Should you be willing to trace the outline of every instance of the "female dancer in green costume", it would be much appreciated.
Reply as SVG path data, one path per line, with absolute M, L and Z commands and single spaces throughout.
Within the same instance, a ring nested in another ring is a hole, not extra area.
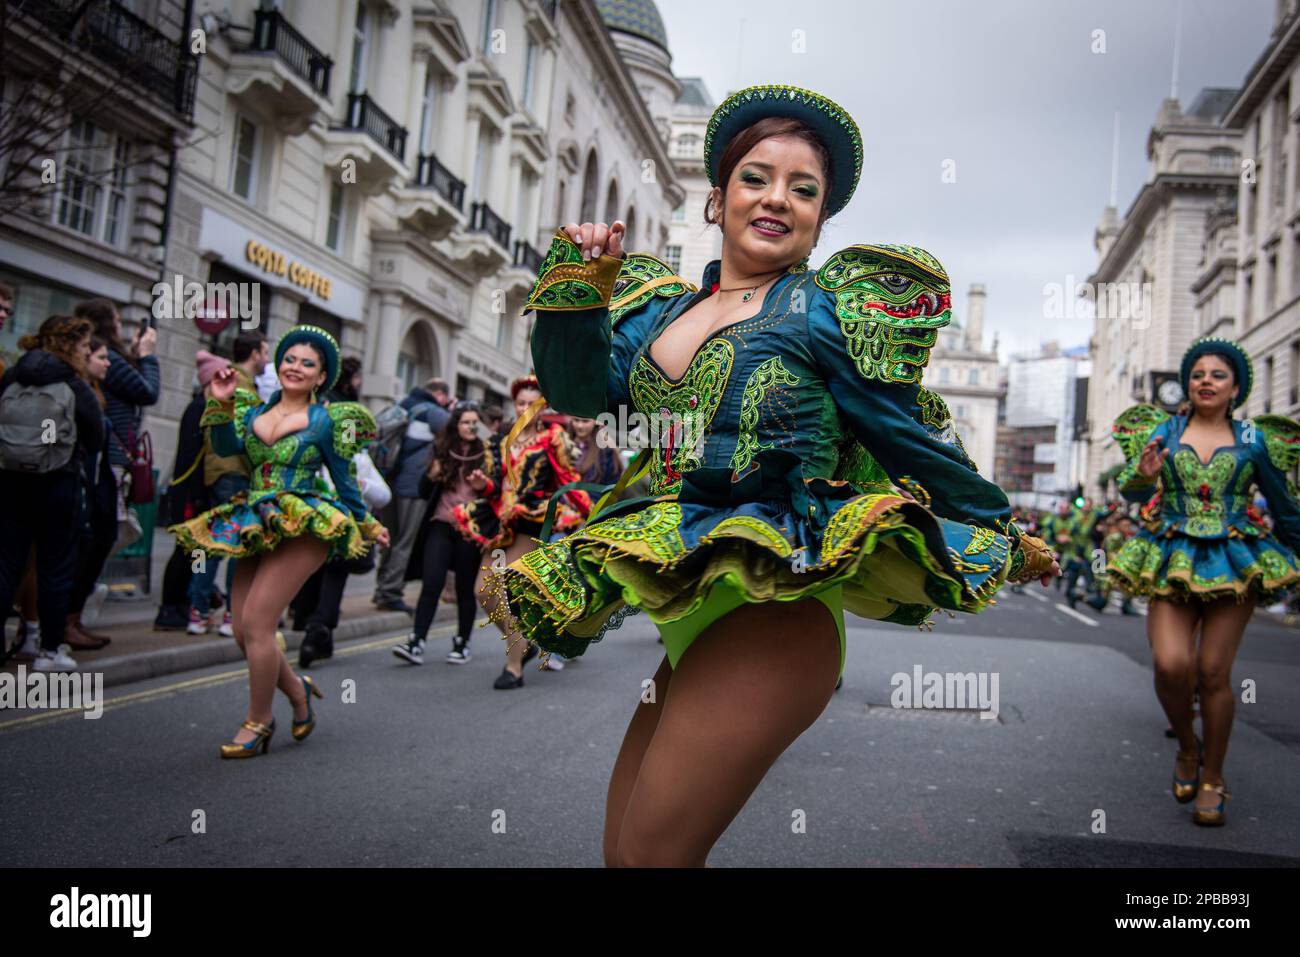
M 1005 494 L 981 477 L 961 446 L 942 398 L 918 386 L 931 345 L 951 316 L 947 275 L 934 257 L 915 247 L 872 245 L 841 250 L 817 273 L 805 266 L 824 221 L 848 202 L 859 176 L 863 148 L 856 124 L 842 109 L 819 95 L 787 87 L 757 87 L 734 94 L 715 111 L 706 137 L 706 163 L 714 185 L 708 218 L 723 230 L 722 258 L 708 267 L 702 292 L 652 256 L 622 256 L 623 224 L 571 224 L 557 234 L 526 308 L 539 312 L 532 345 L 539 380 L 556 410 L 590 418 L 628 409 L 667 424 L 662 439 L 646 453 L 651 495 L 596 513 L 584 529 L 537 548 L 488 578 L 490 613 L 547 651 L 576 656 L 631 610 L 642 609 L 659 627 L 668 653 L 628 728 L 608 791 L 603 851 L 610 865 L 699 865 L 776 759 L 824 711 L 844 661 L 842 607 L 868 618 L 917 625 L 939 607 L 972 612 L 982 610 L 1002 583 L 1060 574 L 1048 548 L 1014 528 Z
M 1179 803 L 1194 802 L 1192 822 L 1206 827 L 1225 824 L 1227 792 L 1223 771 L 1235 711 L 1232 666 L 1255 605 L 1300 584 L 1300 510 L 1288 474 L 1300 460 L 1300 423 L 1271 413 L 1240 422 L 1231 413 L 1247 401 L 1253 381 L 1253 365 L 1247 353 L 1234 341 L 1209 336 L 1190 345 L 1180 364 L 1181 383 L 1190 403 L 1188 413 L 1171 416 L 1153 405 L 1133 405 L 1116 420 L 1112 430 L 1129 463 L 1116 479 L 1122 495 L 1132 503 L 1144 502 L 1143 528 L 1111 557 L 1107 575 L 1129 593 L 1150 597 L 1147 625 L 1157 696 L 1180 742 L 1170 790 Z M 1271 531 L 1254 510 L 1249 491 L 1254 484 L 1264 497 L 1275 522 Z M 1199 691 L 1204 743 L 1194 734 L 1193 690 Z

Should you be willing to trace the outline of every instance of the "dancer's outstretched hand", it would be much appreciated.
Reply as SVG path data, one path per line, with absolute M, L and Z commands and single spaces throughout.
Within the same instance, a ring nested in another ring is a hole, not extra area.
M 376 537 L 376 542 L 382 547 L 386 549 L 390 547 L 390 534 L 387 528 L 381 525 Z
M 1169 449 L 1157 450 L 1162 441 L 1162 437 L 1158 436 L 1150 441 L 1144 448 L 1139 461 L 1138 468 L 1139 473 L 1146 478 L 1153 478 L 1161 471 L 1164 461 L 1168 457 Z
M 238 382 L 238 378 L 234 368 L 229 366 L 217 372 L 210 385 L 211 394 L 213 398 L 223 402 L 232 399 Z

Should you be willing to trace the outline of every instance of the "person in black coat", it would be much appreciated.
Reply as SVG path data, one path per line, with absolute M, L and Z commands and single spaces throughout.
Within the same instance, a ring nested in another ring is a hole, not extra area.
M 206 395 L 199 389 L 184 411 L 178 428 L 178 442 L 172 481 L 163 497 L 162 508 L 168 526 L 178 524 L 206 511 L 210 506 L 203 480 L 203 432 L 199 423 L 206 405 Z M 193 566 L 193 556 L 177 543 L 164 571 L 161 603 L 154 624 L 154 630 L 183 630 L 188 624 L 188 592 Z
M 86 456 L 83 465 L 83 501 L 85 507 L 64 640 L 73 649 L 94 650 L 108 645 L 112 639 L 88 629 L 81 620 L 86 603 L 96 584 L 117 538 L 117 484 L 109 463 L 106 447 L 111 440 L 112 421 L 105 415 L 106 439 L 105 448 Z M 107 343 L 98 337 L 92 337 L 86 371 L 86 377 L 100 402 L 101 410 L 106 405 L 101 386 L 110 365 Z
M 307 669 L 315 660 L 330 659 L 334 653 L 333 632 L 338 626 L 341 613 L 341 603 L 348 576 L 366 574 L 375 568 L 375 549 L 373 545 L 361 558 L 338 558 L 326 562 L 304 584 L 290 606 L 293 614 L 294 629 L 306 632 L 299 649 L 299 666 Z M 362 383 L 361 360 L 350 356 L 342 359 L 338 385 L 325 394 L 326 403 L 341 401 L 359 402 Z
M 36 553 L 37 603 L 42 642 L 32 667 L 38 671 L 65 671 L 77 668 L 62 646 L 77 556 L 77 545 L 81 524 L 81 477 L 86 457 L 102 450 L 105 440 L 104 416 L 95 393 L 82 376 L 89 350 L 92 329 L 90 322 L 61 315 L 48 318 L 35 335 L 25 337 L 18 345 L 28 351 L 0 379 L 0 403 L 14 387 L 67 383 L 74 398 L 75 441 L 68 462 L 46 473 L 0 469 L 0 584 L 0 634 L 9 615 L 33 545 Z

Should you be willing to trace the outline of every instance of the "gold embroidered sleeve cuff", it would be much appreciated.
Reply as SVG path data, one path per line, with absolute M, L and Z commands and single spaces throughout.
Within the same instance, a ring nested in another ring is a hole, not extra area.
M 221 401 L 214 398 L 208 398 L 200 422 L 200 427 L 207 427 L 227 424 L 233 422 L 234 400 Z
M 557 312 L 585 310 L 609 306 L 615 282 L 623 265 L 623 258 L 603 254 L 595 260 L 584 261 L 580 247 L 561 229 L 557 233 L 539 271 L 539 276 L 522 310 L 525 314 L 533 310 Z
M 1042 539 L 1026 535 L 1020 535 L 1016 549 L 1012 553 L 1011 562 L 1008 572 L 1007 581 L 1016 584 L 1033 581 L 1050 572 L 1055 559 L 1052 551 Z

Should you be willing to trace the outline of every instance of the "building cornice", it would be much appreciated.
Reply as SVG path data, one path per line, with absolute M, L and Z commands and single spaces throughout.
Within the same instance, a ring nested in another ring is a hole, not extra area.
M 580 31 L 589 41 L 598 74 L 610 79 L 609 87 L 616 100 L 616 107 L 636 132 L 647 157 L 653 160 L 656 169 L 661 172 L 663 190 L 673 205 L 681 204 L 685 197 L 685 190 L 676 182 L 674 167 L 646 105 L 641 97 L 634 80 L 593 0 L 574 0 L 561 5 L 561 9 L 572 14 Z
M 1127 262 L 1134 248 L 1140 244 L 1151 221 L 1162 206 L 1167 205 L 1175 190 L 1216 190 L 1225 186 L 1236 186 L 1236 174 L 1198 174 L 1160 173 L 1152 181 L 1144 184 L 1125 215 L 1119 234 L 1088 280 L 1090 284 L 1112 280 Z
M 1244 129 L 1249 120 L 1262 106 L 1263 102 L 1277 82 L 1293 64 L 1300 52 L 1300 17 L 1293 13 L 1283 22 L 1281 31 L 1264 50 L 1248 72 L 1240 91 L 1223 117 L 1222 124 L 1226 129 Z

